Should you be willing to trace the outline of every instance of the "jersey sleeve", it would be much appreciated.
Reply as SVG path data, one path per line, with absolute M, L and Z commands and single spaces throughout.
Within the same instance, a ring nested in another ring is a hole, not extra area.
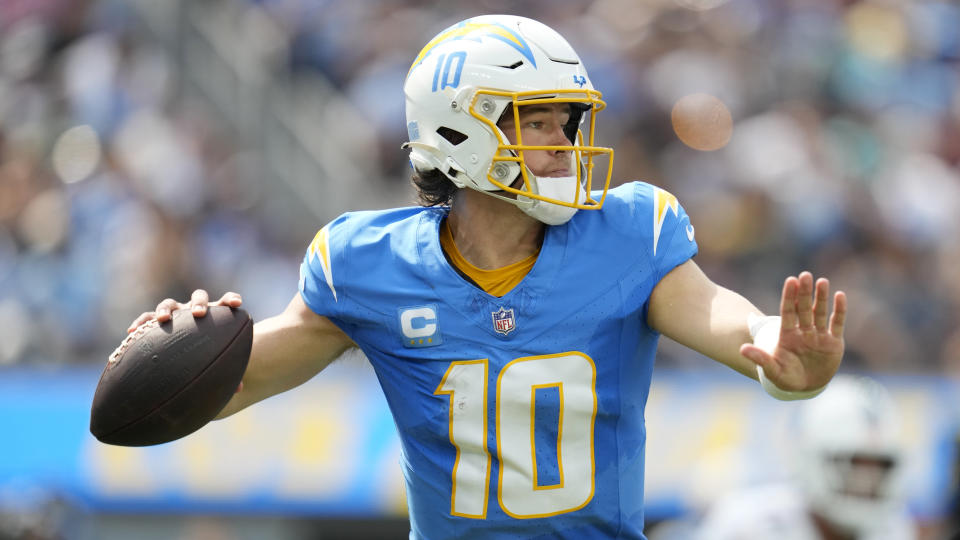
M 307 249 L 300 268 L 299 291 L 302 298 L 309 308 L 317 314 L 329 317 L 336 317 L 341 311 L 338 304 L 343 300 L 343 291 L 338 279 L 339 273 L 345 271 L 339 263 L 342 259 L 338 248 L 339 244 L 334 242 L 333 233 L 339 220 L 335 220 L 319 230 Z
M 638 184 L 637 203 L 641 210 L 638 215 L 647 220 L 653 231 L 648 237 L 651 243 L 647 247 L 652 256 L 655 278 L 657 282 L 674 268 L 694 256 L 698 250 L 694 234 L 694 228 L 685 210 L 674 195 L 661 188 L 647 184 Z

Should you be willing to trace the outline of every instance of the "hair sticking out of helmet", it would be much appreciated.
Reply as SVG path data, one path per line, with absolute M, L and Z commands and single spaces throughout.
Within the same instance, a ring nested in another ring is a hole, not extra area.
M 509 15 L 490 15 L 467 19 L 448 28 L 429 41 L 411 65 L 404 87 L 409 141 L 403 146 L 410 151 L 410 162 L 418 174 L 437 169 L 459 188 L 474 189 L 517 205 L 523 211 L 548 224 L 564 223 L 579 209 L 600 209 L 608 189 L 612 169 L 613 149 L 595 146 L 596 116 L 605 107 L 601 93 L 595 90 L 576 52 L 560 34 L 535 20 Z M 497 125 L 503 114 L 518 116 L 521 106 L 546 104 L 569 103 L 571 120 L 563 128 L 567 144 L 547 145 L 524 144 L 522 140 L 512 141 Z M 573 157 L 569 179 L 538 177 L 527 163 L 530 151 L 567 152 Z M 596 168 L 601 159 L 606 161 L 603 173 Z M 519 177 L 523 184 L 512 186 Z
M 813 510 L 836 527 L 857 534 L 864 534 L 882 522 L 901 502 L 903 486 L 903 455 L 898 414 L 894 403 L 887 390 L 873 379 L 843 375 L 835 378 L 820 396 L 799 404 L 796 427 L 799 438 L 795 457 L 798 479 L 806 497 Z

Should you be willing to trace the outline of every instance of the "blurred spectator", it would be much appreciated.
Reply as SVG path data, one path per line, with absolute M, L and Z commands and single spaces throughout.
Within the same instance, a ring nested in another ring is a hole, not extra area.
M 673 191 L 687 207 L 700 236 L 699 264 L 723 283 L 775 310 L 780 277 L 800 266 L 830 277 L 851 299 L 847 336 L 849 367 L 890 371 L 957 372 L 960 319 L 960 238 L 960 105 L 960 7 L 949 2 L 698 0 L 575 0 L 477 1 L 469 8 L 433 1 L 225 0 L 196 3 L 43 0 L 0 4 L 0 364 L 101 362 L 116 344 L 127 320 L 165 296 L 184 297 L 191 286 L 242 291 L 254 316 L 276 310 L 270 302 L 295 290 L 297 261 L 316 229 L 346 208 L 385 207 L 409 202 L 402 99 L 394 99 L 420 43 L 438 27 L 476 13 L 505 11 L 542 18 L 574 39 L 610 107 L 598 117 L 601 142 L 617 149 L 614 184 L 639 177 Z M 696 150 L 682 143 L 671 124 L 671 111 L 680 98 L 698 92 L 719 99 L 735 122 L 728 145 L 713 151 Z M 279 159 L 286 144 L 266 128 L 294 122 L 275 113 L 285 91 L 327 106 L 314 122 L 301 154 Z M 209 39 L 210 55 L 184 46 L 185 27 Z M 697 365 L 698 360 L 665 344 L 663 362 Z M 231 58 L 228 48 L 250 42 L 256 53 Z M 270 167 L 286 169 L 286 182 L 274 182 Z M 237 77 L 224 76 L 233 61 Z

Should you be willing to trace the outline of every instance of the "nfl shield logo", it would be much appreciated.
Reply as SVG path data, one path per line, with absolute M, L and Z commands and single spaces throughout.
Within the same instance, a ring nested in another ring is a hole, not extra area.
M 515 329 L 515 323 L 514 310 L 501 307 L 498 311 L 492 313 L 493 324 L 495 331 L 501 334 L 506 335 Z

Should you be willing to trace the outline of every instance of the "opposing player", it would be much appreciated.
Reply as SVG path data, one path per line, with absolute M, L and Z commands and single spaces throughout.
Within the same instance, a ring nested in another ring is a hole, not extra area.
M 697 250 L 692 223 L 673 194 L 639 181 L 609 189 L 613 150 L 594 145 L 595 129 L 604 104 L 575 51 L 559 34 L 537 21 L 513 16 L 482 16 L 458 23 L 433 38 L 416 57 L 405 81 L 410 158 L 423 207 L 344 214 L 319 230 L 302 263 L 299 290 L 283 313 L 256 324 L 251 361 L 239 391 L 222 416 L 305 382 L 349 348 L 359 346 L 373 364 L 400 433 L 413 538 L 643 538 L 644 413 L 658 337 L 662 333 L 752 378 L 761 376 L 766 390 L 783 399 L 807 397 L 823 389 L 836 371 L 843 353 L 844 294 L 836 293 L 832 315 L 828 282 L 805 272 L 784 282 L 780 318 L 766 317 L 746 299 L 711 282 L 691 259 Z M 185 305 L 168 298 L 130 328 L 152 318 L 167 319 L 172 309 L 191 307 L 202 317 L 209 300 L 202 289 Z M 758 345 L 751 342 L 751 330 L 773 337 Z M 239 295 L 228 293 L 219 302 L 239 306 Z
M 836 378 L 821 396 L 800 405 L 794 432 L 798 441 L 793 454 L 794 478 L 792 483 L 757 487 L 723 497 L 710 510 L 699 528 L 697 540 L 743 540 L 776 538 L 782 540 L 912 540 L 918 535 L 904 503 L 904 451 L 896 408 L 886 389 L 872 379 L 844 375 Z

